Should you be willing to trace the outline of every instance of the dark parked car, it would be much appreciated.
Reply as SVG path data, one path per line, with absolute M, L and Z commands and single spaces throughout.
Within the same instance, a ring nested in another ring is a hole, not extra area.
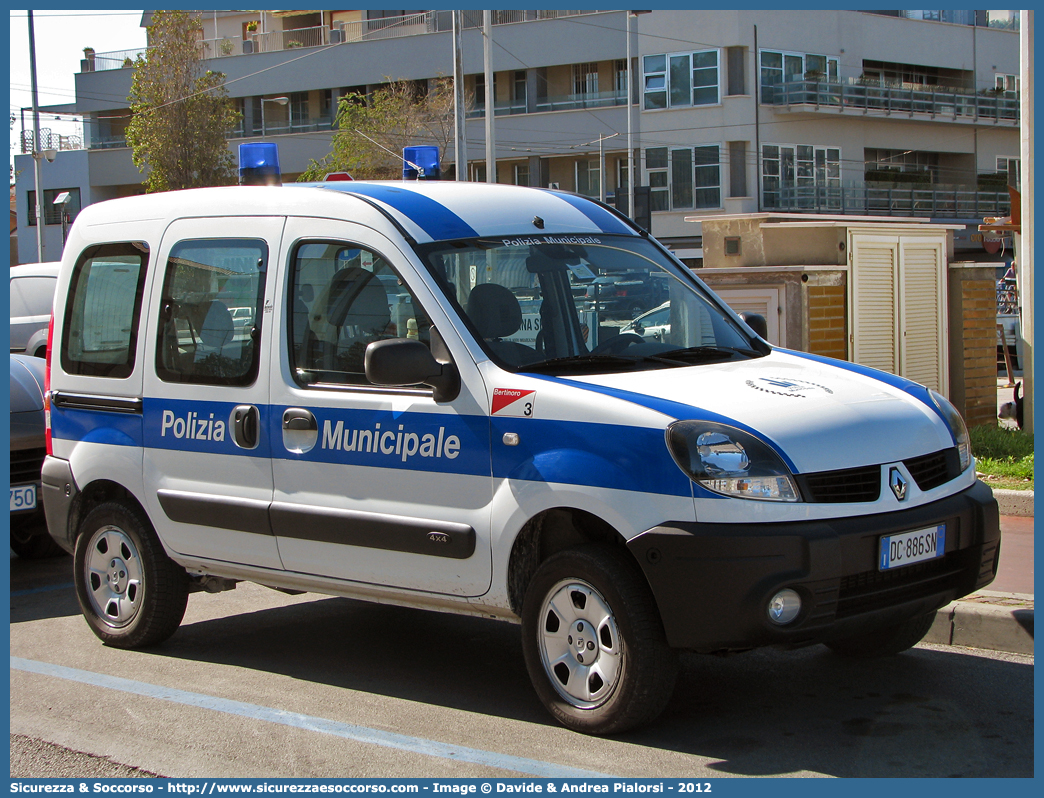
M 601 315 L 632 319 L 644 312 L 661 304 L 667 297 L 667 284 L 660 276 L 641 273 L 627 273 L 618 275 L 598 277 L 586 285 L 586 292 L 583 298 L 583 309 L 587 311 L 597 310 Z
M 45 361 L 40 358 L 22 355 L 10 355 L 10 501 L 11 549 L 22 558 L 33 559 L 55 556 L 65 553 L 48 534 L 40 491 L 41 468 L 46 453 L 44 407 L 43 401 Z

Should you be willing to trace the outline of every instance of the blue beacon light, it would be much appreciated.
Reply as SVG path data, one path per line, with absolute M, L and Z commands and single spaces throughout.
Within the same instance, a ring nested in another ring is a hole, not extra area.
M 256 142 L 239 144 L 239 181 L 241 185 L 281 185 L 281 175 L 278 154 L 278 149 L 275 143 Z
M 438 180 L 442 177 L 439 162 L 439 150 L 437 146 L 409 146 L 403 148 L 403 180 Z M 421 174 L 416 167 L 420 167 Z

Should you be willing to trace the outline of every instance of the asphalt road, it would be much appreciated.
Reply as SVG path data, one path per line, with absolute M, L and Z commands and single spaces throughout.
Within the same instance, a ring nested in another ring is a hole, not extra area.
M 103 647 L 83 622 L 71 587 L 71 558 L 40 562 L 11 559 L 11 764 L 13 776 L 161 775 L 175 777 L 459 777 L 568 776 L 589 773 L 628 777 L 822 776 L 827 777 L 1031 777 L 1033 773 L 1033 657 L 946 647 L 921 646 L 896 658 L 871 663 L 846 661 L 819 647 L 790 652 L 766 650 L 725 658 L 686 656 L 674 700 L 655 726 L 603 740 L 570 733 L 551 722 L 528 683 L 516 625 L 310 595 L 292 597 L 250 584 L 220 595 L 192 594 L 184 624 L 169 642 L 147 651 L 129 652 Z

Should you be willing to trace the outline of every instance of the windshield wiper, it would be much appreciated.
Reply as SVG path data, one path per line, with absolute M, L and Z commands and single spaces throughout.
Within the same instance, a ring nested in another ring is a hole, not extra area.
M 562 367 L 585 366 L 627 366 L 632 367 L 646 358 L 607 354 L 587 354 L 572 356 L 558 357 L 523 365 L 518 368 L 523 371 L 536 371 L 555 370 Z
M 734 354 L 738 354 L 750 357 L 760 357 L 762 353 L 749 349 L 714 345 L 716 346 L 697 346 L 668 351 L 658 356 L 664 359 L 690 363 L 695 361 L 725 359 L 731 358 Z

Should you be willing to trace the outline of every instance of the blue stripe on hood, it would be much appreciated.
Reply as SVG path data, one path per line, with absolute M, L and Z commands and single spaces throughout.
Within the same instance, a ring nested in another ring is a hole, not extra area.
M 700 420 L 728 425 L 747 432 L 768 444 L 781 458 L 793 474 L 799 473 L 794 463 L 780 447 L 763 433 L 754 428 L 735 419 L 696 406 L 645 394 L 548 375 L 524 373 L 528 376 L 616 398 L 654 411 L 678 420 Z
M 350 194 L 355 194 L 379 201 L 393 208 L 418 226 L 435 241 L 478 237 L 478 233 L 459 216 L 440 203 L 423 194 L 394 186 L 348 181 L 342 182 L 315 184 L 317 186 Z
M 949 424 L 941 410 L 930 397 L 928 388 L 907 378 L 859 364 L 818 355 L 773 347 L 774 350 L 797 357 L 841 369 L 873 379 L 900 390 L 910 395 L 923 403 L 939 416 L 949 428 Z

